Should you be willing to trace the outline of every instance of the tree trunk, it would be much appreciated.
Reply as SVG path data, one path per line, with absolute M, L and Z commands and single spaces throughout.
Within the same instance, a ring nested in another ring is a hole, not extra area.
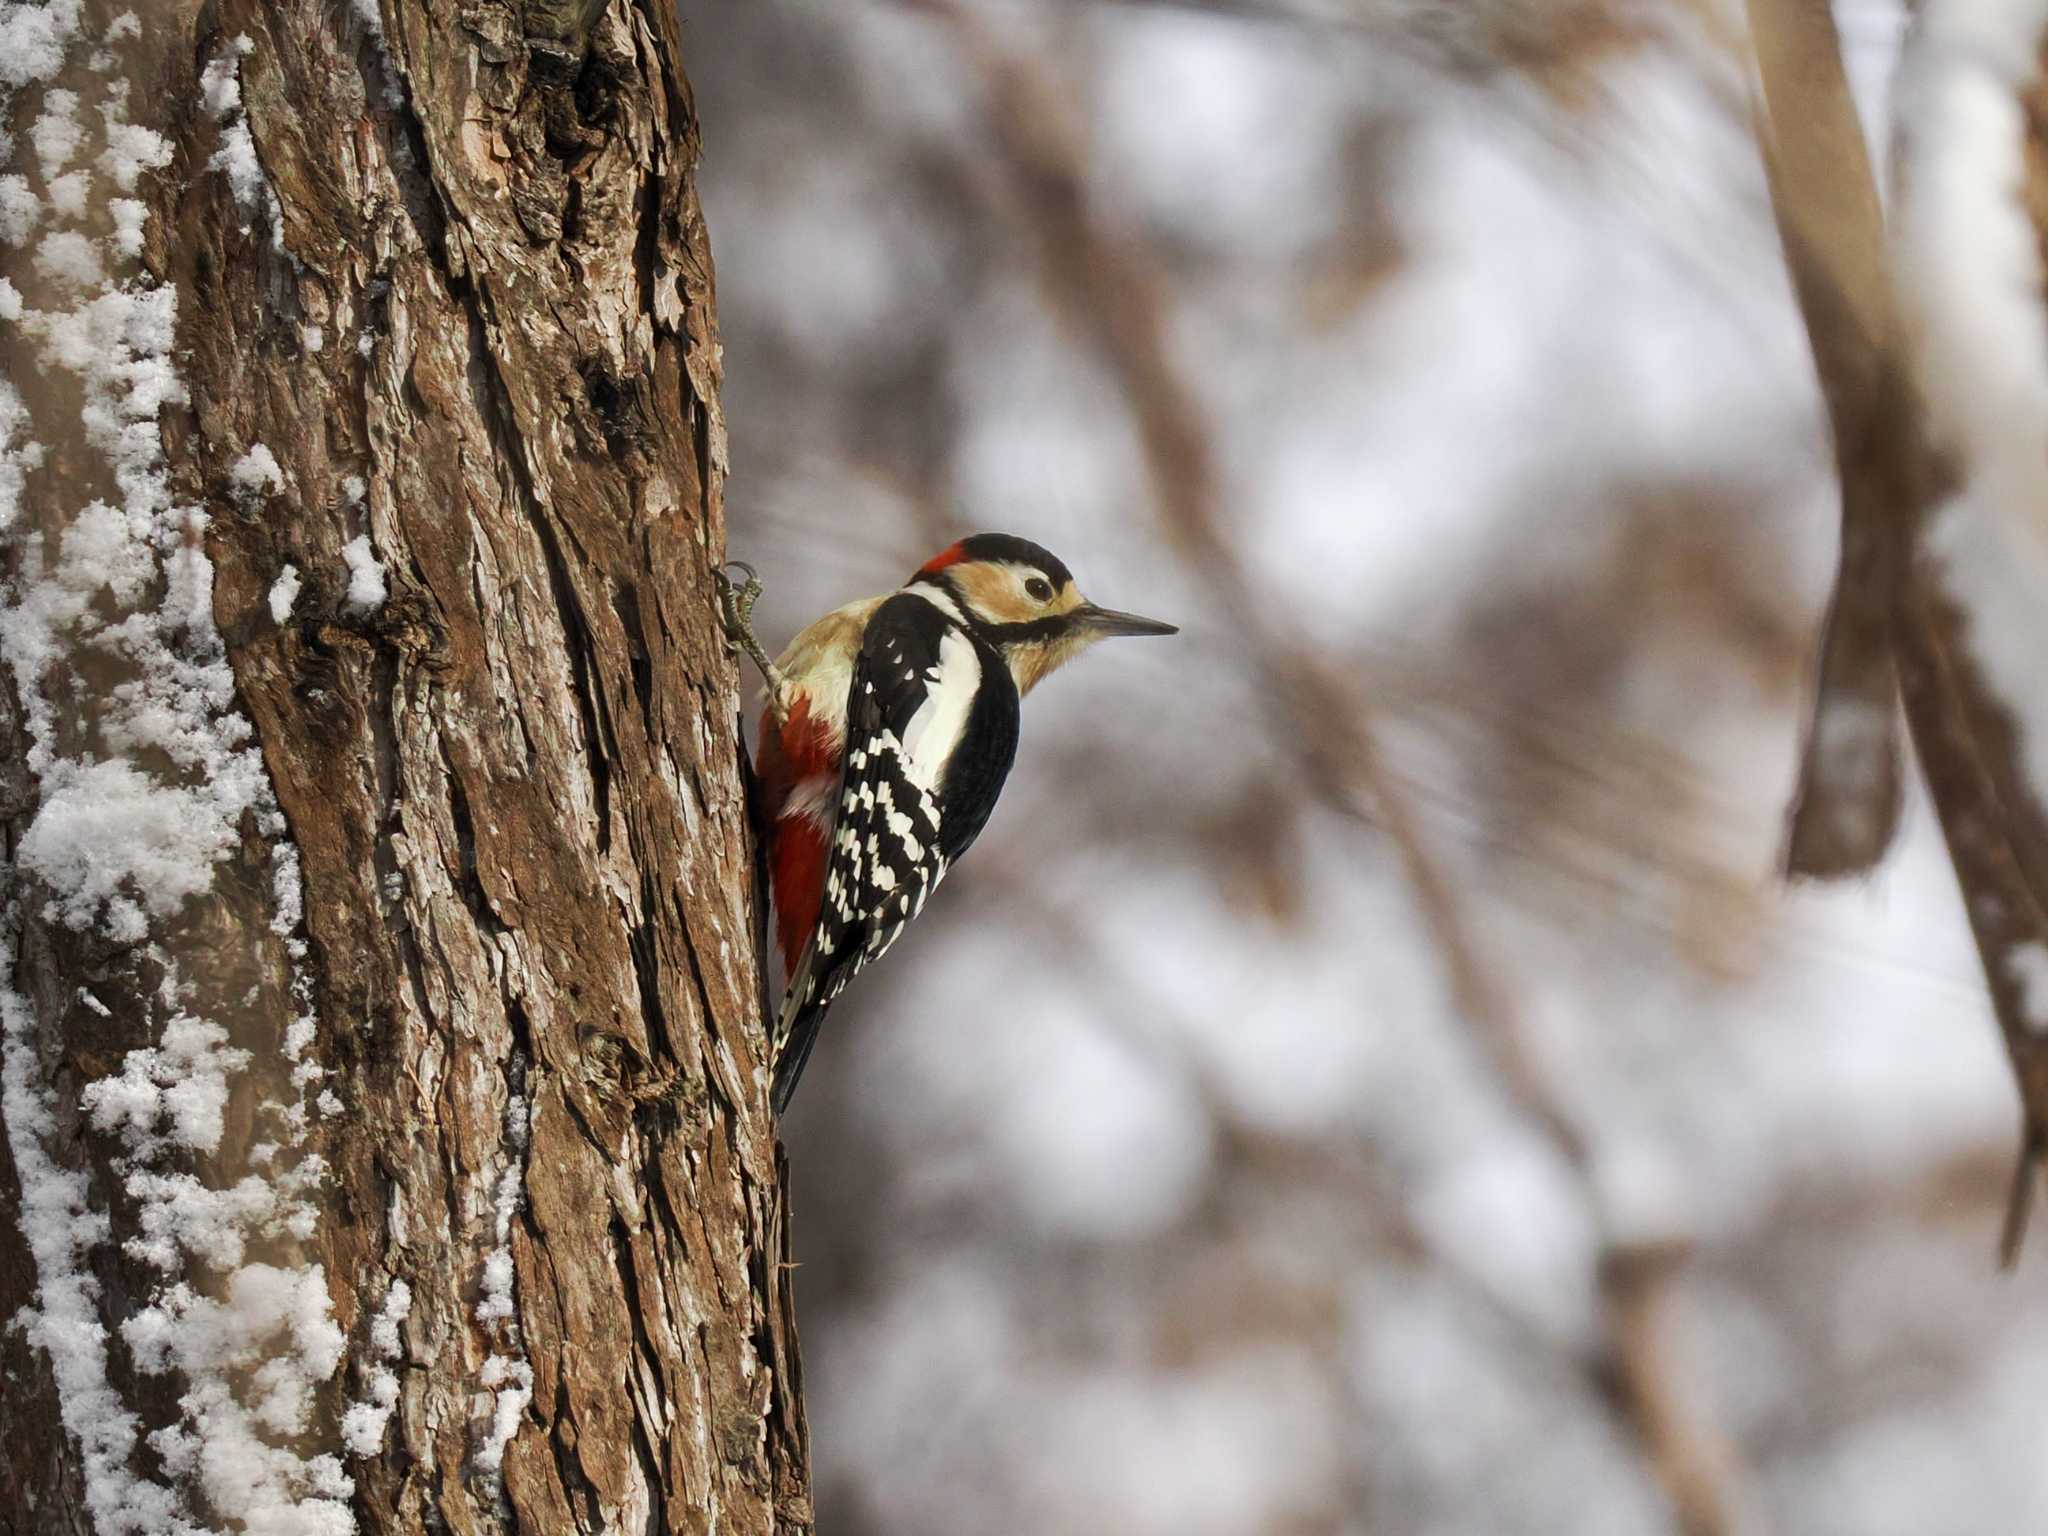
M 710 260 L 692 177 L 699 144 L 674 11 L 661 0 L 560 4 L 165 0 L 134 24 L 99 10 L 0 6 L 0 76 L 15 144 L 0 203 L 0 523 L 8 527 L 0 793 L 8 840 L 0 1212 L 28 1241 L 0 1244 L 0 1343 L 0 1532 L 807 1531 L 812 1523 L 777 1152 L 768 1100 L 736 691 L 710 588 L 723 548 L 724 446 Z

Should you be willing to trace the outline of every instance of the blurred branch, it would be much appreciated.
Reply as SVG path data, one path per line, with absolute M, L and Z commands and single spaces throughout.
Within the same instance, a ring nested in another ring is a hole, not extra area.
M 1680 1349 L 1674 1316 L 1677 1276 L 1687 1257 L 1683 1248 L 1643 1245 L 1608 1250 L 1600 1260 L 1600 1285 L 1608 1303 L 1611 1344 L 1617 1358 L 1616 1384 L 1672 1499 L 1683 1536 L 1710 1536 L 1749 1529 L 1733 1501 L 1740 1475 L 1734 1447 L 1725 1434 L 1702 1417 L 1691 1386 L 1675 1370 Z
M 2030 1005 L 2031 968 L 2048 949 L 2048 785 L 2029 781 L 2019 721 L 2032 699 L 2004 699 L 1972 651 L 1970 626 L 2006 623 L 1995 612 L 1972 612 L 1951 581 L 1950 567 L 1924 542 L 1930 511 L 1964 484 L 1982 504 L 1954 514 L 2012 521 L 2021 540 L 2037 539 L 2030 506 L 2007 504 L 2014 488 L 1998 475 L 1970 485 L 1972 465 L 1961 461 L 1972 442 L 1940 442 L 1921 387 L 1954 418 L 1981 414 L 1981 402 L 1956 398 L 1955 381 L 1931 370 L 1897 380 L 1890 431 L 1903 489 L 1897 504 L 1913 540 L 1900 577 L 1891 633 L 1907 720 L 1938 816 L 2020 1095 L 2023 1129 L 1999 1248 L 2003 1265 L 2014 1265 L 2024 1238 L 2040 1164 L 2048 1151 L 2048 1035 Z M 2031 76 L 2017 75 L 2022 129 L 2020 186 L 1995 188 L 1995 196 L 2014 196 L 2033 227 L 2036 263 L 2030 300 L 2038 315 L 2040 243 L 2048 218 L 2048 91 L 2036 51 Z M 1956 215 L 1953 194 L 1925 198 L 1909 163 L 1900 177 L 1898 215 L 1909 236 L 1975 251 L 1986 243 L 1975 217 Z M 1900 288 L 1898 297 L 1910 303 L 1958 274 L 1914 269 L 1920 288 Z M 1976 445 L 2016 428 L 2011 421 L 1988 412 L 1970 428 Z M 1923 304 L 1915 339 L 1929 344 L 1939 322 Z M 1914 121 L 1901 133 L 1908 144 L 1935 125 Z M 1972 125 L 1979 107 L 1958 108 L 1951 93 L 1946 110 L 1965 114 Z M 1923 92 L 1918 111 L 1940 111 Z M 1925 21 L 1913 36 L 1927 47 Z
M 1658 1263 L 1612 1231 L 1586 1137 L 1541 1072 L 1509 996 L 1478 953 L 1464 905 L 1382 762 L 1367 708 L 1319 658 L 1291 640 L 1269 618 L 1222 533 L 1211 430 L 1199 401 L 1170 355 L 1165 277 L 1139 244 L 1091 216 L 1075 109 L 1029 59 L 1006 53 L 961 0 L 906 0 L 947 26 L 982 86 L 988 128 L 1030 214 L 1049 293 L 1120 380 L 1155 484 L 1165 535 L 1208 587 L 1233 634 L 1264 678 L 1276 741 L 1291 745 L 1316 792 L 1341 815 L 1380 827 L 1391 840 L 1444 967 L 1456 1010 L 1471 1023 L 1511 1098 L 1538 1128 L 1571 1173 L 1603 1233 L 1599 1267 L 1608 1351 L 1635 1433 L 1671 1497 L 1687 1536 L 1719 1536 L 1739 1529 L 1734 1456 L 1679 1366 L 1662 1318 L 1671 1271 L 1667 1247 Z
M 1896 831 L 1901 805 L 1902 754 L 1895 726 L 1895 673 L 1889 632 L 1898 601 L 1901 534 L 1912 517 L 1909 389 L 1904 380 L 1888 280 L 1882 210 L 1828 0 L 1749 0 L 1748 9 L 1764 97 L 1755 114 L 1778 227 L 1801 307 L 1831 425 L 1841 496 L 1841 553 L 1786 848 L 1789 874 L 1835 877 L 1867 871 L 1881 859 Z
M 2019 771 L 2018 744 L 2008 717 L 1964 659 L 1961 612 L 1941 594 L 1931 573 L 1917 569 L 1895 632 L 1903 697 L 1915 745 L 1951 855 L 1965 910 L 1981 957 L 1994 1011 L 2013 1063 L 2022 1103 L 2023 1129 L 1999 1250 L 2006 1268 L 2016 1263 L 2031 1212 L 2038 1167 L 2048 1148 L 2048 1041 L 2029 1022 L 2022 953 L 2048 942 L 2048 912 L 2044 912 L 2039 864 L 2030 870 L 2020 850 L 2030 840 L 2040 847 L 2044 823 Z
M 1944 594 L 1935 564 L 1905 560 L 1942 471 L 1933 463 L 1895 314 L 1882 211 L 1827 0 L 1749 0 L 1768 112 L 1760 127 L 1783 241 L 1798 290 L 1833 428 L 1843 501 L 1842 565 L 1825 640 L 1819 690 L 1787 852 L 1791 873 L 1830 875 L 1866 870 L 1880 858 L 1897 822 L 1901 764 L 1891 725 L 1894 670 L 2021 1092 L 2024 1131 L 1999 1250 L 2004 1265 L 2015 1263 L 2030 1211 L 2037 1168 L 2048 1147 L 2048 1043 L 2027 1019 L 2022 952 L 2048 941 L 2048 811 L 2026 780 L 2011 719 L 1967 657 L 1961 609 Z

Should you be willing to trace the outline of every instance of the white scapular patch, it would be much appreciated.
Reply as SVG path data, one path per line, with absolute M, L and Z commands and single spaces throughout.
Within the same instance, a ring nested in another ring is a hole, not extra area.
M 941 640 L 938 661 L 926 674 L 928 691 L 903 732 L 904 776 L 921 790 L 931 793 L 965 730 L 981 680 L 982 666 L 973 642 L 964 631 L 948 628 Z

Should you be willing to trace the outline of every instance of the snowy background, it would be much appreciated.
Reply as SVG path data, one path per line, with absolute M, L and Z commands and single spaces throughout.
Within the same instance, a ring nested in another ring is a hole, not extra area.
M 1786 891 L 1774 875 L 1836 519 L 1821 409 L 1750 132 L 1739 7 L 1568 3 L 1174 5 L 1087 0 L 971 13 L 1067 103 L 1094 215 L 1161 271 L 1173 364 L 1201 410 L 1232 553 L 1261 611 L 1356 690 L 1403 805 L 1450 882 L 1512 1035 L 1583 1154 L 1532 1113 L 1466 1008 L 1390 839 L 1318 796 L 1212 586 L 1175 555 L 1102 325 L 1048 281 L 1032 194 L 999 151 L 960 33 L 905 5 L 684 0 L 685 62 L 701 108 L 733 442 L 730 547 L 769 577 L 762 631 L 777 642 L 828 606 L 888 587 L 961 531 L 1012 530 L 1051 546 L 1097 600 L 1181 621 L 1183 638 L 1103 649 L 1032 697 L 1019 764 L 991 828 L 915 930 L 837 1007 L 790 1119 L 802 1314 L 822 1527 L 838 1536 L 1052 1533 L 1658 1533 L 1679 1528 L 1658 1470 L 1695 1468 L 1727 1528 L 1838 1536 L 1981 1536 L 2048 1524 L 2048 1337 L 2040 1233 L 2015 1277 L 1993 1270 L 2017 1105 L 1931 815 L 1915 795 L 1894 857 L 1873 881 Z M 1900 8 L 1838 5 L 1867 128 L 1882 147 Z

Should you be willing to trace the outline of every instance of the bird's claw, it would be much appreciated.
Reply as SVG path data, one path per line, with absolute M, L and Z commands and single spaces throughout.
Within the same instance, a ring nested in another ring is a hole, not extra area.
M 763 591 L 763 583 L 754 568 L 745 561 L 733 560 L 713 572 L 729 654 L 745 653 L 760 671 L 767 685 L 769 704 L 778 724 L 787 724 L 786 681 L 754 634 L 751 621 L 752 612 Z M 725 572 L 734 570 L 743 573 L 744 581 L 736 585 Z
M 752 649 L 751 613 L 763 590 L 763 585 L 755 569 L 747 562 L 734 560 L 714 571 L 713 578 L 718 594 L 728 654 L 737 654 L 744 649 Z M 726 573 L 735 570 L 744 573 L 744 583 L 736 585 Z

